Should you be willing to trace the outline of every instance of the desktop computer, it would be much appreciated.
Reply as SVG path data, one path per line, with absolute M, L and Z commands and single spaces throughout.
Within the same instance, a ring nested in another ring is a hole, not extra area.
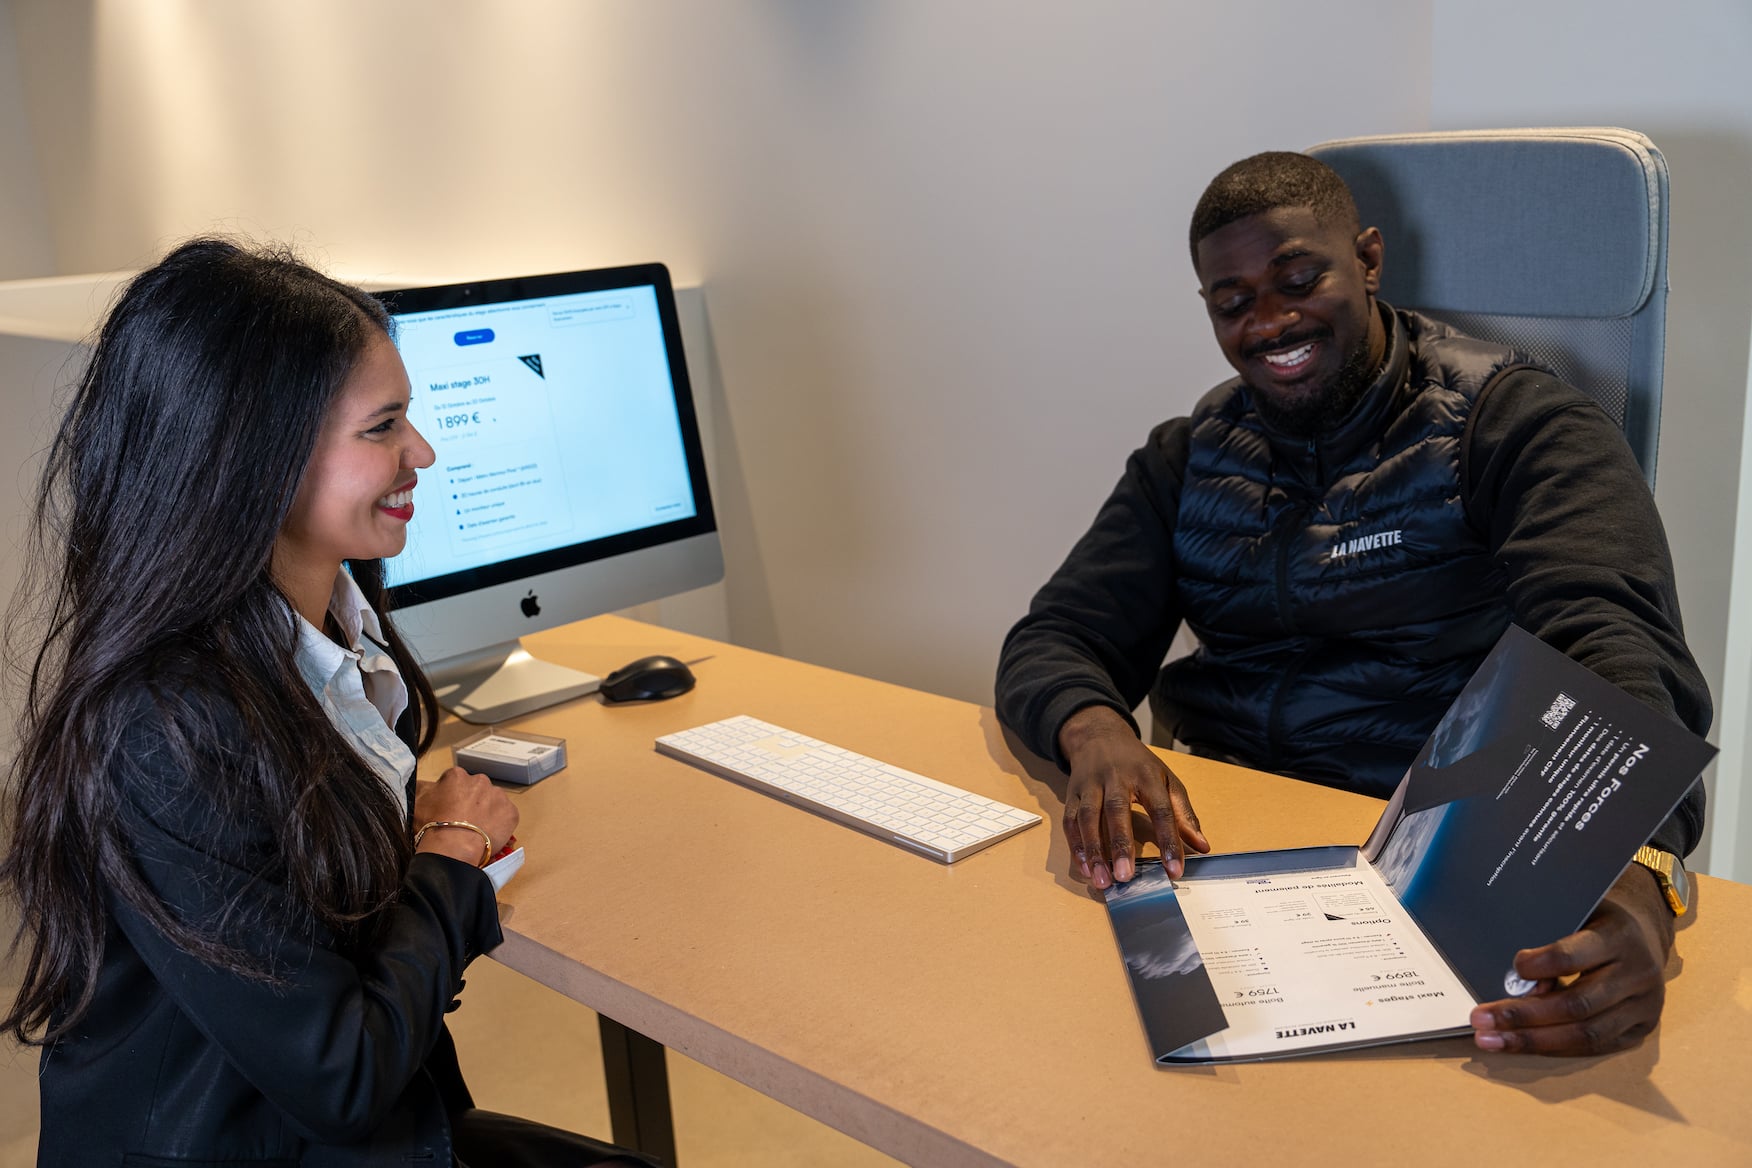
M 406 551 L 385 564 L 396 624 L 426 669 L 442 704 L 468 722 L 487 724 L 592 692 L 599 679 L 531 656 L 519 643 L 521 635 L 710 584 L 722 578 L 723 564 L 669 273 L 660 263 L 380 292 L 413 387 L 408 417 L 434 447 L 436 463 L 420 473 Z
M 421 659 L 441 703 L 467 722 L 492 723 L 597 690 L 601 679 L 534 658 L 519 645 L 519 635 L 714 582 L 723 576 L 721 554 L 669 276 L 661 264 L 377 293 L 387 306 L 412 387 L 408 416 L 435 448 L 435 464 L 419 473 L 407 549 L 385 564 L 396 624 Z M 1040 816 L 744 715 L 660 737 L 657 750 L 947 864 L 1041 822 Z

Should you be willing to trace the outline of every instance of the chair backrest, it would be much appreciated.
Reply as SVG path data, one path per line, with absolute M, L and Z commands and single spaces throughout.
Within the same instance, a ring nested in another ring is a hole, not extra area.
M 1416 309 L 1473 335 L 1519 348 L 1595 398 L 1620 425 L 1651 487 L 1655 477 L 1663 363 L 1667 284 L 1668 172 L 1660 152 L 1640 133 L 1616 128 L 1576 127 L 1390 135 L 1327 141 L 1306 151 L 1335 169 L 1352 188 L 1364 226 L 1379 226 L 1386 244 L 1382 297 L 1396 307 Z

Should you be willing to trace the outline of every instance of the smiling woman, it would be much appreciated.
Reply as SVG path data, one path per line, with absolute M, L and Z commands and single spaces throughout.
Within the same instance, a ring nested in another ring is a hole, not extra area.
M 39 493 L 33 560 L 36 636 L 22 747 L 5 799 L 15 841 L 0 874 L 20 910 L 24 983 L 3 1027 L 42 1046 L 40 1164 L 346 1164 L 403 1162 L 545 1165 L 645 1162 L 590 1139 L 473 1109 L 444 1024 L 469 961 L 501 940 L 493 884 L 478 865 L 511 837 L 517 808 L 483 777 L 452 768 L 415 798 L 415 754 L 431 743 L 437 715 L 431 691 L 384 611 L 383 560 L 404 546 L 414 475 L 433 453 L 406 419 L 409 386 L 377 302 L 282 253 L 196 239 L 130 282 L 103 326 L 50 452 Z
M 320 627 L 337 571 L 345 560 L 381 560 L 396 555 L 405 547 L 417 469 L 432 465 L 434 452 L 406 417 L 411 388 L 401 358 L 385 333 L 371 338 L 328 412 L 300 488 L 273 547 L 273 574 L 301 615 Z

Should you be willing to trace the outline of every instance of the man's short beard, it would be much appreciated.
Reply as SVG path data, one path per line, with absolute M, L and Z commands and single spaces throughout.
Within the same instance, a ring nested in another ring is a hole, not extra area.
M 1370 366 L 1367 334 L 1352 350 L 1326 390 L 1285 405 L 1271 401 L 1262 393 L 1254 392 L 1250 395 L 1259 414 L 1274 431 L 1297 438 L 1313 438 L 1334 428 L 1345 419 L 1374 381 L 1378 371 Z

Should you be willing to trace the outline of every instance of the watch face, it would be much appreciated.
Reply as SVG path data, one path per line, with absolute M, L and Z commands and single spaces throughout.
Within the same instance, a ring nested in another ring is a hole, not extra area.
M 1671 866 L 1670 877 L 1672 887 L 1678 898 L 1682 907 L 1689 905 L 1690 893 L 1688 874 L 1680 863 L 1675 859 Z

